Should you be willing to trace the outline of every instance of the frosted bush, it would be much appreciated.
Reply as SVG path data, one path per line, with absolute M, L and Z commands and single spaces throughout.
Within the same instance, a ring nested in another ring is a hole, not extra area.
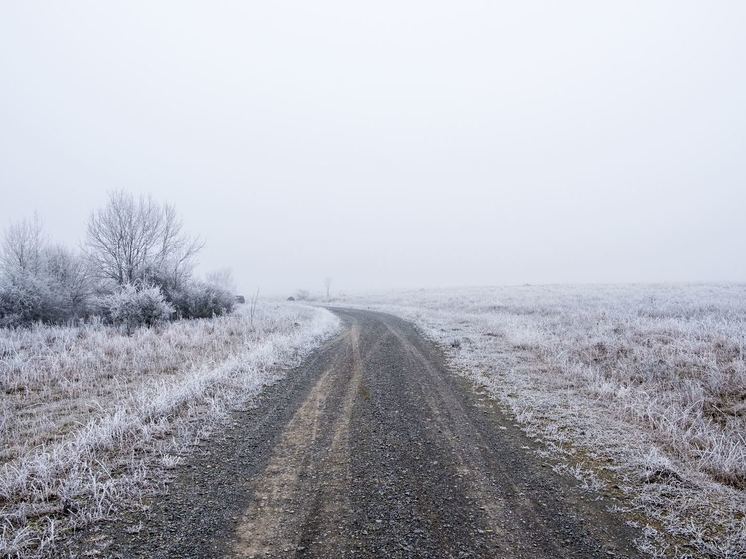
M 126 284 L 113 294 L 103 297 L 101 301 L 107 316 L 114 324 L 125 326 L 128 332 L 139 326 L 152 326 L 159 322 L 170 319 L 175 311 L 173 306 L 166 301 L 160 288 L 156 286 L 138 286 L 131 284 Z
M 11 279 L 7 279 L 0 284 L 0 326 L 27 326 L 36 322 L 60 323 L 70 317 L 62 290 L 43 276 L 34 276 L 30 274 L 18 274 Z
M 226 289 L 207 282 L 192 282 L 172 293 L 170 299 L 174 306 L 177 315 L 181 318 L 209 318 L 230 313 L 234 309 L 235 300 L 233 294 Z

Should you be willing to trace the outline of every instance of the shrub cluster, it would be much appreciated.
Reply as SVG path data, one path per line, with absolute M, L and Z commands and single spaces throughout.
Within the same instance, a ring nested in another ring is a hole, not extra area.
M 225 272 L 214 275 L 214 281 L 197 281 L 192 276 L 193 260 L 202 243 L 181 233 L 181 222 L 171 206 L 157 204 L 149 198 L 136 198 L 124 192 L 111 193 L 109 204 L 91 215 L 84 250 L 76 252 L 49 243 L 45 238 L 38 218 L 23 221 L 8 228 L 0 248 L 0 327 L 27 326 L 39 322 L 53 324 L 74 323 L 96 315 L 130 330 L 138 326 L 151 326 L 157 322 L 174 318 L 207 318 L 233 311 L 235 298 L 228 287 L 229 274 Z

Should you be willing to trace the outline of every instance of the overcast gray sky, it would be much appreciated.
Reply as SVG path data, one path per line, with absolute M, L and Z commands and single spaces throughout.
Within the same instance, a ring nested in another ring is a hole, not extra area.
M 175 203 L 189 229 L 206 239 L 200 270 L 231 266 L 241 288 L 277 292 L 302 287 L 320 290 L 327 274 L 339 289 L 556 282 L 746 280 L 746 1 L 501 2 L 440 1 L 86 2 L 0 1 L 0 8 L 0 227 L 38 210 L 51 237 L 70 244 L 80 242 L 89 210 L 104 203 L 107 190 L 123 188 Z

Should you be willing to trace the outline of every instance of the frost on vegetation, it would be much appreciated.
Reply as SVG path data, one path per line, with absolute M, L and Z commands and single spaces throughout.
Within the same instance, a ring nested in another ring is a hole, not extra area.
M 36 217 L 12 224 L 0 238 L 0 327 L 29 327 L 36 323 L 55 324 L 75 324 L 99 317 L 130 328 L 142 325 L 148 326 L 171 318 L 209 318 L 232 312 L 236 298 L 230 273 L 224 270 L 210 275 L 207 281 L 197 281 L 192 273 L 202 242 L 184 232 L 181 220 L 172 205 L 156 203 L 151 197 L 136 197 L 123 191 L 110 193 L 107 204 L 90 215 L 83 250 L 74 250 L 50 242 L 44 233 L 41 221 Z
M 103 308 L 105 314 L 114 324 L 126 326 L 128 334 L 134 328 L 145 326 L 150 327 L 158 323 L 170 319 L 175 312 L 175 308 L 166 301 L 160 288 L 154 285 L 146 285 L 125 284 L 117 291 L 100 299 L 100 304 Z
M 566 463 L 562 462 L 551 467 L 555 472 L 571 476 L 578 481 L 582 489 L 593 492 L 597 492 L 605 488 L 605 482 L 599 478 L 591 468 L 586 468 L 579 464 L 576 464 L 571 466 Z
M 746 555 L 746 285 L 692 285 L 538 286 L 406 291 L 372 294 L 350 300 L 346 303 L 386 310 L 413 320 L 426 333 L 447 348 L 455 365 L 501 400 L 528 432 L 541 434 L 555 450 L 569 458 L 575 447 L 604 456 L 605 469 L 618 476 L 635 512 L 642 512 L 660 524 L 662 532 L 685 540 L 693 557 L 731 558 Z M 662 535 L 645 539 L 660 552 Z M 671 542 L 668 555 L 687 556 Z
M 74 327 L 36 325 L 30 329 L 0 329 L 0 486 L 0 556 L 31 557 L 45 554 L 64 531 L 104 518 L 140 498 L 142 493 L 159 489 L 167 471 L 177 466 L 192 444 L 276 378 L 338 328 L 338 319 L 324 309 L 259 303 L 250 317 L 246 310 L 218 318 L 164 323 L 155 328 L 132 330 L 131 335 L 98 321 Z

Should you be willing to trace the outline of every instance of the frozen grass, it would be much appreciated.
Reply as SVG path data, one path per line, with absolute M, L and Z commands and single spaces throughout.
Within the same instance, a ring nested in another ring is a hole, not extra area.
M 101 323 L 72 328 L 40 326 L 30 330 L 0 330 L 0 556 L 34 557 L 49 552 L 61 533 L 110 515 L 117 508 L 138 499 L 143 492 L 158 489 L 164 478 L 163 472 L 176 466 L 192 444 L 225 418 L 230 409 L 242 405 L 267 384 L 272 382 L 338 328 L 338 320 L 326 310 L 299 306 L 265 304 L 258 307 L 253 317 L 242 311 L 215 319 L 172 322 L 152 329 L 139 329 L 131 337 Z
M 530 434 L 543 437 L 567 463 L 556 468 L 581 479 L 588 488 L 616 493 L 627 502 L 627 511 L 645 527 L 642 547 L 664 556 L 729 558 L 746 557 L 746 285 L 660 286 L 537 286 L 396 292 L 351 298 L 349 303 L 391 311 L 414 320 L 426 333 L 447 347 L 456 367 L 483 385 L 514 414 Z

